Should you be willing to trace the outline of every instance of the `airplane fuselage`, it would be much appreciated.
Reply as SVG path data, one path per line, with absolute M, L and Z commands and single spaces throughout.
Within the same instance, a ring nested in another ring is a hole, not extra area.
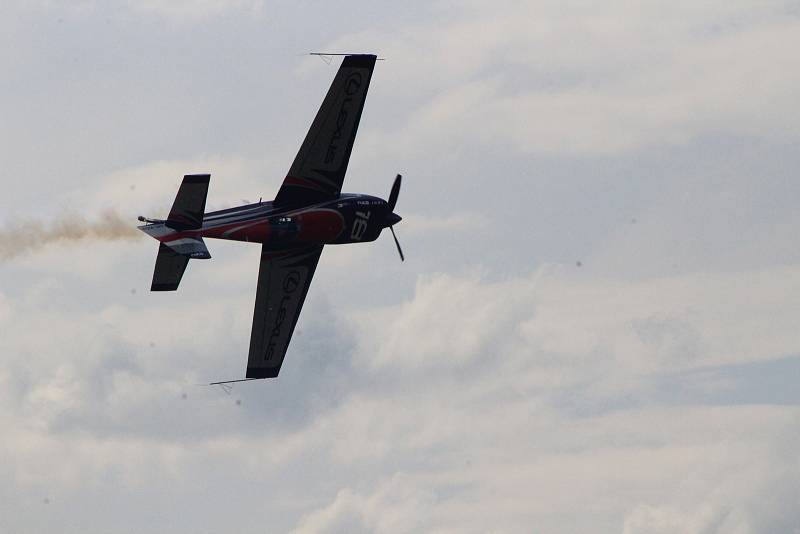
M 203 238 L 211 238 L 260 243 L 272 250 L 284 250 L 316 244 L 340 244 L 375 241 L 384 228 L 399 221 L 400 217 L 390 212 L 386 201 L 374 196 L 358 194 L 342 194 L 336 199 L 303 207 L 277 206 L 271 201 L 249 204 L 204 214 L 201 228 L 188 230 L 176 228 L 168 222 L 161 222 L 144 225 L 141 229 L 161 242 L 169 245 L 181 240 Z

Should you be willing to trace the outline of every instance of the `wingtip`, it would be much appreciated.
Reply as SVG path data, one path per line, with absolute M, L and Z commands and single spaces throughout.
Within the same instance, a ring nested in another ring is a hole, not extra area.
M 280 367 L 270 367 L 266 368 L 248 368 L 246 374 L 247 380 L 256 379 L 276 378 L 279 373 Z

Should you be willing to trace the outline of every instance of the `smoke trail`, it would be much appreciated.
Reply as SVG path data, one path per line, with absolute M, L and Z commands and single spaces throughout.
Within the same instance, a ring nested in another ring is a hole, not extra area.
M 24 253 L 34 251 L 56 242 L 69 241 L 89 240 L 94 241 L 101 240 L 105 241 L 135 239 L 144 236 L 137 229 L 132 220 L 123 219 L 117 212 L 109 210 L 102 212 L 98 219 L 90 221 L 79 215 L 63 215 L 47 224 L 37 221 L 28 221 L 7 225 L 0 230 L 0 261 L 5 261 Z

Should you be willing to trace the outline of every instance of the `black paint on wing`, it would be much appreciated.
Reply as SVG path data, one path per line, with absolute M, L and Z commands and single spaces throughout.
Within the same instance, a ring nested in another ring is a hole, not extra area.
M 346 55 L 287 175 L 274 201 L 275 205 L 307 205 L 336 198 L 340 193 L 359 124 L 376 59 L 376 55 Z
M 271 378 L 277 376 L 284 358 L 313 276 L 322 251 L 322 244 L 286 252 L 275 252 L 263 247 L 260 264 L 246 378 Z
M 176 291 L 184 273 L 190 257 L 186 255 L 179 254 L 161 242 L 159 249 L 155 265 L 151 288 L 151 291 Z
M 207 194 L 210 178 L 209 173 L 199 175 L 185 175 L 167 219 L 167 225 L 171 228 L 178 230 L 197 229 L 202 226 Z

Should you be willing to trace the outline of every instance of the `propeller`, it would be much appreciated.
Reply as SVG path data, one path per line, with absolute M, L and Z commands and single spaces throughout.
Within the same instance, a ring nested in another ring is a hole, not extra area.
M 403 260 L 404 262 L 404 256 L 401 247 L 393 229 L 393 226 L 389 226 L 390 230 L 393 236 L 399 254 L 402 262 Z
M 398 198 L 401 185 L 402 176 L 399 174 L 397 174 L 392 187 L 388 201 L 389 212 L 393 212 Z
M 404 261 L 404 254 L 394 231 L 393 225 L 400 221 L 400 217 L 393 213 L 398 199 L 401 184 L 402 176 L 397 174 L 392 187 L 388 201 L 388 211 L 389 227 L 394 239 L 401 261 Z

